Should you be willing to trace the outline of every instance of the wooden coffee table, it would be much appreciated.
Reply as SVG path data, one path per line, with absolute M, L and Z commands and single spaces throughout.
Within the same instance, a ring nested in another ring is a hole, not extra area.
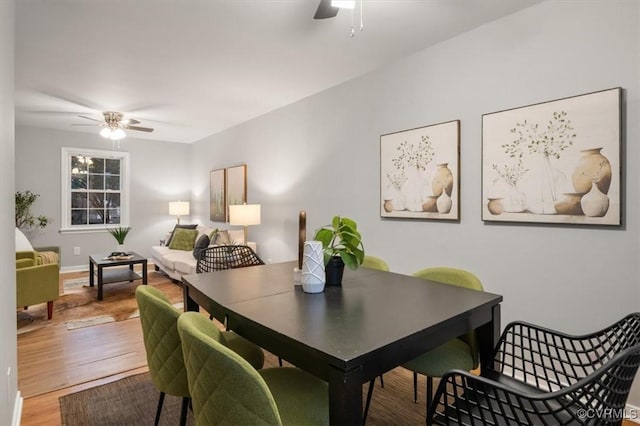
M 97 283 L 98 289 L 97 300 L 103 300 L 103 285 L 116 282 L 131 281 L 142 279 L 142 284 L 147 285 L 147 258 L 144 257 L 134 252 L 130 252 L 131 258 L 126 259 L 112 260 L 108 259 L 109 253 L 89 255 L 90 265 L 90 287 L 94 287 L 94 276 L 97 276 Z M 142 277 L 134 271 L 134 265 L 142 264 Z M 128 265 L 128 268 L 123 267 Z

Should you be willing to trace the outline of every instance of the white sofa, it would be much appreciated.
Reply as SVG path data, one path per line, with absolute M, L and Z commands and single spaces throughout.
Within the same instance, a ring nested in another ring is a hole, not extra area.
M 162 246 L 158 245 L 151 248 L 151 257 L 157 270 L 161 270 L 174 280 L 182 281 L 182 275 L 187 275 L 196 273 L 197 260 L 193 255 L 193 251 L 179 250 L 171 249 L 167 246 Z M 235 244 L 241 245 L 244 244 L 244 233 L 243 229 L 237 230 L 228 229 L 230 240 Z M 204 234 L 210 235 L 216 228 L 207 227 L 199 224 L 196 229 L 198 230 L 198 234 L 196 241 Z M 249 245 L 255 252 L 257 249 L 255 242 L 249 242 L 245 245 Z M 165 239 L 166 242 L 170 236 L 170 232 Z

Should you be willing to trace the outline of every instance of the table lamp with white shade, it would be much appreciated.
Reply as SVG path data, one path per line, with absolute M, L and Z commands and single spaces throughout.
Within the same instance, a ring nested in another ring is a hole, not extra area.
M 177 201 L 169 202 L 169 214 L 177 217 L 177 223 L 180 224 L 180 216 L 188 216 L 190 213 L 190 206 L 189 202 Z
M 259 225 L 261 222 L 261 205 L 257 204 L 243 204 L 239 205 L 229 205 L 229 217 L 230 225 L 244 226 L 244 244 L 247 244 L 248 240 L 248 234 L 247 227 L 253 225 Z

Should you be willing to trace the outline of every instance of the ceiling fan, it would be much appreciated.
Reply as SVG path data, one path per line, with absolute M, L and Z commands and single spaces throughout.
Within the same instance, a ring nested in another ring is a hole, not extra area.
M 76 126 L 96 125 L 104 128 L 100 132 L 101 136 L 113 140 L 118 140 L 126 137 L 124 129 L 148 132 L 152 132 L 155 129 L 147 127 L 137 126 L 141 122 L 131 118 L 125 118 L 123 113 L 111 111 L 103 111 L 104 120 L 100 120 L 83 115 L 78 115 L 78 117 L 96 122 L 99 124 L 72 124 Z
M 318 7 L 314 16 L 314 19 L 322 19 L 331 18 L 336 16 L 340 8 L 332 5 L 332 0 L 320 0 Z
M 340 9 L 351 9 L 351 30 L 349 34 L 351 38 L 357 33 L 354 24 L 354 10 L 356 6 L 356 0 L 320 0 L 318 7 L 314 16 L 314 19 L 323 19 L 335 17 Z M 360 23 L 359 28 L 361 32 L 364 28 L 363 21 L 363 0 L 360 0 Z

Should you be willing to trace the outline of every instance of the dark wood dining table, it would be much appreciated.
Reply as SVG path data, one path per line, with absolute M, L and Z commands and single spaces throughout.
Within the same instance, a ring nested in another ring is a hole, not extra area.
M 296 366 L 326 381 L 329 388 L 330 424 L 335 425 L 362 425 L 362 384 L 451 339 L 474 329 L 478 331 L 481 365 L 491 362 L 491 353 L 500 333 L 500 306 L 502 296 L 429 281 L 406 275 L 363 268 L 345 270 L 342 286 L 326 287 L 323 293 L 309 294 L 293 284 L 293 271 L 298 262 L 288 262 L 183 276 L 185 310 L 198 311 L 200 306 L 232 330 Z

